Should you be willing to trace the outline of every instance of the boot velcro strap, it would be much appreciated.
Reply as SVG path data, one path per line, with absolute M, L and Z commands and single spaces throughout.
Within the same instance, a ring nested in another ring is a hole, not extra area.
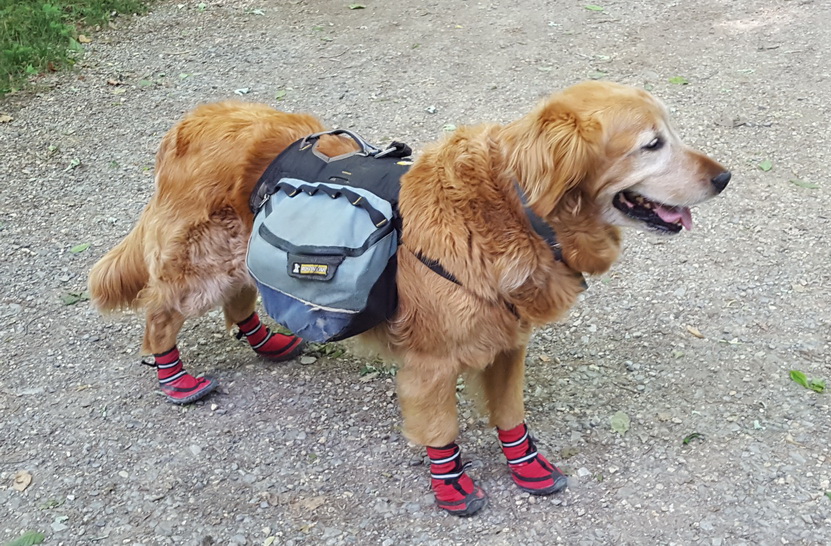
M 510 442 L 500 442 L 502 447 L 505 448 L 515 447 L 521 444 L 527 440 L 529 436 L 527 428 L 522 437 L 516 441 Z
M 471 462 L 467 462 L 462 464 L 460 468 L 454 472 L 442 474 L 431 474 L 431 478 L 439 480 L 454 480 L 460 478 L 465 472 L 472 464 Z
M 170 377 L 164 379 L 160 379 L 159 381 L 160 385 L 166 385 L 175 381 L 185 375 L 187 373 L 183 370 L 179 372 Z
M 454 454 L 448 457 L 440 459 L 436 459 L 430 458 L 430 462 L 433 464 L 441 464 L 448 463 L 458 458 L 459 458 L 461 450 L 458 446 L 456 446 Z
M 535 449 L 529 453 L 521 457 L 515 459 L 511 459 L 507 461 L 509 465 L 519 464 L 525 462 L 529 461 L 537 457 L 538 453 Z

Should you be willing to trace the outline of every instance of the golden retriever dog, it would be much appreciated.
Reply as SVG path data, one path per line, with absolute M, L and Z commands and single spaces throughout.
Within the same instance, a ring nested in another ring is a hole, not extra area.
M 607 271 L 618 256 L 621 240 L 620 228 L 630 226 L 670 235 L 692 226 L 690 207 L 721 193 L 731 176 L 721 164 L 684 144 L 670 123 L 665 106 L 645 90 L 593 80 L 551 95 L 522 118 L 505 125 L 489 124 L 461 128 L 423 151 L 401 180 L 400 207 L 403 225 L 397 275 L 399 306 L 393 318 L 366 334 L 393 354 L 398 363 L 397 387 L 407 438 L 426 447 L 431 463 L 432 485 L 438 506 L 456 515 L 470 515 L 485 506 L 488 497 L 467 474 L 456 440 L 459 432 L 456 403 L 456 379 L 463 373 L 477 382 L 491 425 L 495 427 L 513 479 L 522 490 L 543 496 L 566 488 L 566 477 L 537 450 L 525 424 L 523 386 L 526 346 L 533 329 L 559 319 L 574 303 L 584 287 L 583 274 L 594 275 Z M 221 305 L 229 327 L 254 315 L 257 292 L 244 264 L 253 218 L 248 203 L 253 188 L 268 164 L 291 143 L 325 127 L 312 116 L 279 112 L 263 105 L 226 102 L 201 106 L 189 114 L 164 136 L 157 156 L 155 192 L 133 230 L 92 269 L 89 282 L 92 300 L 98 309 L 143 308 L 147 318 L 142 350 L 161 357 L 174 346 L 184 321 Z M 343 137 L 326 136 L 319 149 L 331 157 L 353 150 L 353 142 Z M 457 282 L 430 270 L 418 255 L 438 262 Z M 556 245 L 533 226 L 533 216 L 556 234 Z

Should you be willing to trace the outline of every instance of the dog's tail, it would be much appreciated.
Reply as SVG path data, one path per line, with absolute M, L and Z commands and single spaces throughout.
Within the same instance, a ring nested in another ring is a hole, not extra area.
M 137 307 L 139 294 L 148 282 L 149 277 L 143 245 L 144 233 L 143 225 L 140 221 L 122 241 L 106 254 L 94 265 L 89 274 L 88 287 L 92 303 L 102 313 L 110 312 Z

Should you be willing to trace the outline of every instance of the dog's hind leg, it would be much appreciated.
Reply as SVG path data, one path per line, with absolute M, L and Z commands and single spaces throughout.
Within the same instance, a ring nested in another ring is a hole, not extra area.
M 230 295 L 225 298 L 222 306 L 227 328 L 230 330 L 233 326 L 243 321 L 255 312 L 257 293 L 256 287 L 250 284 L 243 284 L 238 289 L 229 291 Z
M 539 453 L 524 421 L 524 406 L 523 393 L 526 350 L 524 346 L 499 353 L 491 365 L 481 373 L 481 380 L 492 426 L 496 426 L 499 439 L 514 481 L 524 491 L 537 495 L 547 495 L 560 491 L 566 487 L 567 480 L 563 473 Z
M 267 326 L 261 322 L 258 314 L 255 310 L 256 305 L 257 291 L 256 287 L 250 284 L 244 284 L 228 296 L 223 303 L 223 309 L 228 329 L 234 324 L 238 326 L 240 337 L 245 336 L 248 342 L 257 354 L 271 361 L 278 362 L 288 360 L 300 354 L 304 347 L 303 341 L 297 336 L 274 333 Z
M 398 393 L 403 416 L 406 435 L 412 440 L 426 446 L 428 456 L 431 462 L 431 484 L 439 507 L 455 515 L 464 516 L 472 515 L 487 504 L 487 496 L 465 472 L 467 465 L 462 463 L 460 449 L 455 442 L 458 432 L 458 424 L 456 402 L 456 386 L 459 368 L 453 360 L 410 354 L 406 355 L 404 365 L 397 375 Z
M 217 381 L 210 377 L 194 377 L 184 370 L 177 345 L 177 336 L 186 319 L 179 311 L 164 309 L 146 309 L 146 325 L 143 344 L 143 352 L 154 355 L 152 362 L 144 362 L 156 368 L 161 390 L 170 402 L 177 404 L 187 404 L 202 398 L 214 390 L 218 385 Z

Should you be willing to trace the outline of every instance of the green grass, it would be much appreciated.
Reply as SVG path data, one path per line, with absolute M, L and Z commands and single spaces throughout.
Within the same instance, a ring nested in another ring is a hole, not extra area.
M 77 39 L 80 29 L 105 24 L 113 12 L 129 14 L 146 12 L 150 0 L 0 0 L 0 96 L 22 86 L 27 77 L 45 71 L 56 70 L 72 65 L 82 48 Z

